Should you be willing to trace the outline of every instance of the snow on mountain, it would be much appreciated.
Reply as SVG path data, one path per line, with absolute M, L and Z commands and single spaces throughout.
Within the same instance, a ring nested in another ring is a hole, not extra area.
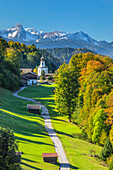
M 46 32 L 43 36 L 42 38 L 45 39 L 49 39 L 53 41 L 58 41 L 64 39 L 68 39 L 67 36 L 68 35 L 64 32 L 56 31 L 52 32 Z
M 0 30 L 0 36 L 6 39 L 6 40 L 10 40 L 17 41 L 21 43 L 31 44 L 35 44 L 37 47 L 42 48 L 60 48 L 64 47 L 81 48 L 87 48 L 95 51 L 98 53 L 106 54 L 111 56 L 112 55 L 113 57 L 113 42 L 109 43 L 105 41 L 97 41 L 91 37 L 87 34 L 81 31 L 74 33 L 67 33 L 62 31 L 46 32 L 40 31 L 33 28 L 26 28 L 24 29 L 22 25 L 19 23 L 12 27 L 7 29 Z
M 8 29 L 5 29 L 0 31 L 0 35 L 4 37 L 5 38 L 19 41 L 19 40 L 27 42 L 29 41 L 40 42 L 44 42 L 46 40 L 47 43 L 47 40 L 52 41 L 58 41 L 69 40 L 80 41 L 84 41 L 88 43 L 95 44 L 93 45 L 98 45 L 99 43 L 95 40 L 93 39 L 85 33 L 81 31 L 79 32 L 73 33 L 59 32 L 61 31 L 48 32 L 38 31 L 33 28 L 25 28 L 25 30 L 19 22 L 18 24 L 17 24 L 12 27 Z
M 38 31 L 33 28 L 25 28 L 26 31 L 32 34 L 36 34 L 37 35 L 45 33 L 42 31 Z
M 77 32 L 72 34 L 68 34 L 68 38 L 71 39 L 78 41 L 84 41 L 86 43 L 95 45 L 99 45 L 99 42 L 92 38 L 88 35 L 85 33 L 81 31 L 79 32 Z
M 0 31 L 0 35 L 4 37 L 5 38 L 9 39 L 10 41 L 10 39 L 18 41 L 22 40 L 20 41 L 29 41 L 33 40 L 36 41 L 37 37 L 34 36 L 30 33 L 25 30 L 19 22 L 18 24 L 17 24 L 14 26 L 8 29 L 5 29 Z

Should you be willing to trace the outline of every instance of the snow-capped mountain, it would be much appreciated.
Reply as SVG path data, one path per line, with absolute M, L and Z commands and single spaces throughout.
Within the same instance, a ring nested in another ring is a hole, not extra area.
M 72 33 L 68 33 L 60 31 L 49 32 L 45 32 L 36 30 L 33 28 L 26 28 L 24 29 L 22 25 L 19 23 L 8 29 L 6 29 L 0 30 L 0 36 L 4 38 L 8 41 L 10 40 L 17 41 L 21 43 L 31 44 L 35 44 L 37 47 L 42 48 L 60 48 L 64 47 L 81 48 L 87 48 L 92 50 L 98 53 L 105 54 L 112 56 L 113 56 L 113 42 L 109 43 L 105 41 L 97 41 L 91 37 L 87 34 L 81 31 L 80 32 Z
M 20 23 L 19 23 L 14 26 L 8 29 L 0 30 L 0 36 L 1 36 L 7 39 L 17 41 L 29 41 L 34 40 L 35 41 L 36 40 L 35 35 L 33 35 L 24 29 Z
M 26 31 L 32 34 L 34 34 L 38 35 L 44 33 L 43 31 L 38 31 L 33 28 L 25 28 Z

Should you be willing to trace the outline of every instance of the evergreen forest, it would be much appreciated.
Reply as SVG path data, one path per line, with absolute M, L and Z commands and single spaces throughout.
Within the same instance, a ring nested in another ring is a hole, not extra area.
M 97 53 L 89 49 L 83 48 L 74 48 L 66 47 L 64 48 L 59 48 L 47 49 L 48 52 L 56 58 L 58 58 L 64 62 L 68 64 L 70 60 L 73 55 L 81 53 L 85 53 L 90 52 L 95 54 Z

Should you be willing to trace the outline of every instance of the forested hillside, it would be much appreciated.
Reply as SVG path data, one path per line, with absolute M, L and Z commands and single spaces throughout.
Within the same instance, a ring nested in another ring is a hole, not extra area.
M 113 61 L 110 57 L 99 55 L 95 55 L 91 53 L 73 55 L 68 65 L 64 64 L 60 66 L 56 73 L 56 79 L 55 77 L 56 87 L 55 100 L 58 111 L 62 114 L 66 114 L 69 116 L 69 120 L 78 123 L 79 125 L 84 131 L 91 142 L 103 145 L 108 136 L 113 146 Z
M 33 45 L 26 46 L 25 44 L 20 44 L 19 42 L 15 42 L 11 41 L 8 42 L 1 38 L 0 39 L 0 87 L 6 88 L 10 90 L 13 90 L 19 87 L 20 83 L 20 69 L 18 68 L 29 68 L 29 67 L 33 69 L 40 64 L 40 59 L 42 55 L 44 55 L 46 62 L 47 67 L 48 65 L 49 71 L 50 72 L 54 72 L 59 66 L 59 65 L 63 63 L 58 59 L 55 58 L 51 55 L 45 50 L 40 50 L 38 49 Z
M 8 44 L 10 49 L 12 48 L 18 51 L 19 59 L 19 63 L 21 68 L 30 68 L 28 67 L 34 68 L 40 64 L 40 59 L 42 55 L 43 55 L 46 61 L 46 65 L 48 66 L 49 70 L 49 71 L 53 72 L 60 66 L 62 62 L 58 59 L 55 58 L 51 55 L 45 50 L 37 49 L 35 45 L 29 45 L 27 46 L 23 43 L 21 44 L 17 42 L 9 41 Z
M 58 58 L 64 62 L 68 64 L 72 56 L 73 55 L 81 53 L 85 53 L 89 52 L 97 54 L 93 51 L 85 48 L 72 48 L 66 47 L 68 48 L 58 48 L 48 49 L 46 50 L 56 58 Z
M 20 78 L 19 61 L 19 57 L 18 53 L 19 53 L 18 51 L 13 49 L 14 48 L 9 48 L 9 44 L 3 39 L 0 38 L 0 87 L 2 87 L 12 90 L 17 88 L 20 84 Z

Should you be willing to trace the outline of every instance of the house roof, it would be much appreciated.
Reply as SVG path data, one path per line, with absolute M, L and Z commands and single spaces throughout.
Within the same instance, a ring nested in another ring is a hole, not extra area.
M 39 110 L 41 108 L 40 105 L 33 105 L 27 104 L 27 109 L 34 109 Z
M 42 153 L 42 157 L 58 157 L 58 154 L 56 153 Z
M 28 72 L 21 75 L 25 77 L 25 75 L 29 74 L 37 76 L 37 74 L 33 72 Z
M 30 74 L 36 77 L 37 79 L 37 74 L 33 72 L 30 72 L 22 74 L 22 77 L 26 77 L 29 73 Z M 27 76 L 27 78 L 28 78 L 28 77 Z
M 20 71 L 24 73 L 23 74 L 30 72 L 32 72 L 32 68 L 20 68 Z
M 21 78 L 25 79 L 25 80 L 29 79 L 23 76 Z
M 53 73 L 48 73 L 44 75 L 47 75 L 45 76 L 53 75 Z

